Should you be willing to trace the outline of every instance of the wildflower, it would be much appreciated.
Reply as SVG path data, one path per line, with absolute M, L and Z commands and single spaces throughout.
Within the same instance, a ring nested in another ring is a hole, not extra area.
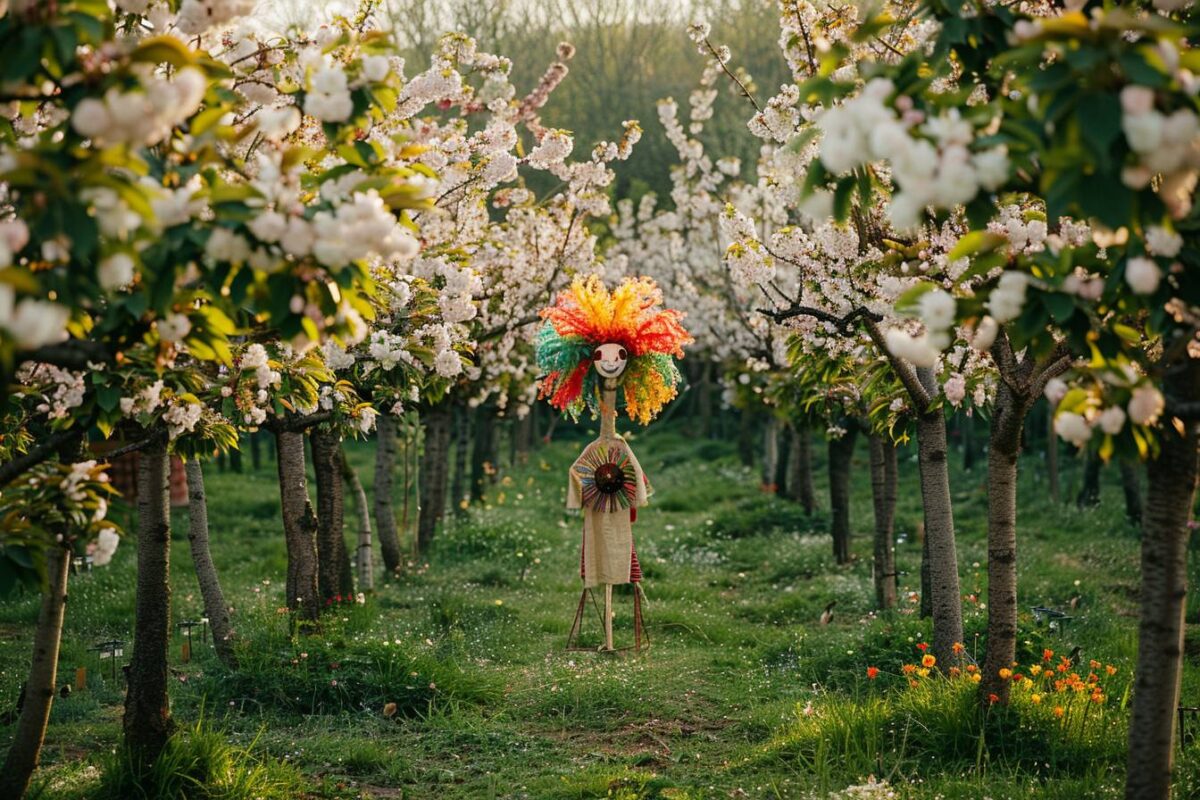
M 928 649 L 929 645 L 925 642 L 921 642 L 916 644 L 916 648 L 923 652 L 924 652 Z
M 868 679 L 872 680 L 876 679 L 879 673 L 879 668 L 870 665 L 867 669 L 867 675 Z
M 910 687 L 915 688 L 919 685 L 918 681 L 914 679 L 910 679 L 909 683 Z
M 930 670 L 924 667 L 917 670 L 917 674 L 921 677 L 928 677 L 930 674 Z
M 936 657 L 931 654 L 927 654 L 922 657 L 922 665 L 927 668 L 930 668 L 936 665 Z
M 970 678 L 973 683 L 979 683 L 981 680 L 981 675 L 977 672 L 970 674 Z
M 965 648 L 963 644 L 959 642 L 955 642 L 952 646 L 952 649 L 955 654 L 961 654 L 964 652 Z
M 1054 652 L 1050 649 L 1044 649 L 1043 654 L 1043 660 L 1048 662 L 1053 659 Z
M 999 671 L 999 677 L 1003 680 L 1007 680 L 1011 678 L 1013 674 L 1011 669 L 1007 668 L 1001 668 Z
M 917 664 L 906 664 L 899 670 L 906 675 L 911 675 L 917 671 Z
M 1026 678 L 1021 681 L 1022 688 L 1027 690 L 1031 689 L 1033 685 L 1033 681 L 1027 678 Z
M 1030 674 L 1036 677 L 1040 675 L 1042 671 L 1042 666 L 1035 664 L 1030 667 Z
M 1105 668 L 1106 673 L 1110 676 L 1116 675 L 1117 668 L 1111 665 L 1106 665 Z
M 975 664 L 969 664 L 965 667 L 968 673 L 976 673 L 978 668 Z
M 383 711 L 383 715 L 389 718 L 395 715 L 397 708 L 397 704 L 394 702 L 389 702 L 384 705 Z
M 1101 662 L 1094 659 L 1089 661 L 1089 666 L 1092 671 L 1097 670 L 1101 668 Z
M 1031 702 L 1036 705 L 1041 703 L 1042 699 L 1042 694 L 1033 693 L 1030 698 Z
M 988 698 L 989 705 L 993 705 L 999 702 L 999 698 L 997 694 L 991 693 Z
M 335 679 L 331 679 L 330 684 L 332 687 L 336 687 L 338 685 L 338 681 Z
M 952 678 L 958 678 L 961 674 L 961 670 L 957 667 L 950 667 L 949 672 L 949 676 Z
M 1055 717 L 1059 718 L 1063 717 L 1065 713 L 1065 709 L 1061 706 L 1056 706 L 1053 712 Z

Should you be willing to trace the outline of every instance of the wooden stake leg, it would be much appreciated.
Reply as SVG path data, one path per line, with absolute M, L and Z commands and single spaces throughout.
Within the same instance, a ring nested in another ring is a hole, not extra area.
M 612 596 L 613 586 L 606 583 L 605 588 L 604 617 L 605 643 L 604 649 L 609 651 L 613 650 L 613 609 Z

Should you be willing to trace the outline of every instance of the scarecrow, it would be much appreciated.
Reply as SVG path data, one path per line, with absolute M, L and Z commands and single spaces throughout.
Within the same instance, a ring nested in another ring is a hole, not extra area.
M 631 532 L 637 509 L 646 504 L 653 490 L 629 444 L 615 430 L 619 389 L 628 418 L 647 425 L 676 394 L 680 375 L 673 358 L 684 356 L 682 347 L 694 341 L 681 324 L 682 313 L 662 307 L 662 293 L 650 278 L 626 278 L 611 294 L 597 276 L 576 279 L 541 315 L 545 322 L 538 335 L 537 358 L 543 376 L 539 395 L 576 421 L 585 409 L 601 420 L 600 436 L 588 445 L 570 469 L 567 508 L 583 510 L 581 573 L 584 586 L 567 646 L 572 647 L 581 626 L 587 599 L 594 588 L 604 586 L 604 650 L 612 651 L 612 586 L 633 583 L 635 648 L 642 647 L 641 574 Z

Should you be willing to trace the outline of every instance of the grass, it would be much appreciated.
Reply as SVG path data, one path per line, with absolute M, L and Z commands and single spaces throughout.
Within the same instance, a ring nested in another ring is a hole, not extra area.
M 1123 777 L 1127 686 L 1136 648 L 1137 537 L 1123 519 L 1118 486 L 1106 484 L 1103 505 L 1090 512 L 1048 502 L 1035 459 L 1022 470 L 1019 562 L 1022 665 L 1073 647 L 1119 670 L 1106 683 L 1107 702 L 1080 716 L 1054 717 L 1049 701 L 1036 706 L 1020 693 L 1012 708 L 981 711 L 966 681 L 908 683 L 902 670 L 930 631 L 906 596 L 918 589 L 920 512 L 914 452 L 901 452 L 897 533 L 904 608 L 886 616 L 874 614 L 870 569 L 871 506 L 865 445 L 856 454 L 852 517 L 854 562 L 836 566 L 823 514 L 809 520 L 789 502 L 760 494 L 757 471 L 738 464 L 732 445 L 695 439 L 679 423 L 636 436 L 632 443 L 657 492 L 634 528 L 647 591 L 648 654 L 622 658 L 562 649 L 578 596 L 579 518 L 563 512 L 566 467 L 591 432 L 571 429 L 521 466 L 503 468 L 482 504 L 448 523 L 428 557 L 366 600 L 331 611 L 321 635 L 293 639 L 282 607 L 285 563 L 273 463 L 239 474 L 208 471 L 214 556 L 234 612 L 241 668 L 228 673 L 204 644 L 190 663 L 180 662 L 180 637 L 173 646 L 173 711 L 185 731 L 171 751 L 170 776 L 229 776 L 226 784 L 204 778 L 212 791 L 170 796 L 238 798 L 247 774 L 263 778 L 262 796 L 318 798 L 546 798 L 887 797 L 867 780 L 886 779 L 897 797 L 1069 798 L 1118 796 Z M 60 669 L 89 668 L 88 688 L 55 703 L 39 778 L 39 796 L 53 800 L 136 795 L 118 751 L 122 690 L 87 648 L 106 638 L 130 639 L 135 548 L 127 541 L 110 567 L 73 580 Z M 952 475 L 963 589 L 967 655 L 981 654 L 986 611 L 985 476 L 983 466 Z M 24 676 L 36 599 L 0 603 L 0 706 L 13 702 Z M 174 517 L 173 614 L 177 620 L 200 617 L 201 603 L 187 550 L 185 510 Z M 1027 610 L 1036 604 L 1063 607 L 1075 596 L 1079 607 L 1065 632 L 1037 626 Z M 1190 629 L 1183 703 L 1200 705 L 1200 636 Z M 1200 785 L 1200 751 L 1189 746 L 1181 757 L 1179 791 Z M 630 640 L 630 594 L 617 590 L 617 637 Z M 354 445 L 349 455 L 371 491 L 371 445 Z M 837 599 L 833 624 L 818 626 L 820 611 Z M 1068 493 L 1081 471 L 1070 462 L 1063 473 Z M 1200 604 L 1191 602 L 1188 622 L 1200 622 Z M 12 727 L 0 728 L 0 747 L 11 739 Z M 878 680 L 867 680 L 866 666 L 882 670 Z

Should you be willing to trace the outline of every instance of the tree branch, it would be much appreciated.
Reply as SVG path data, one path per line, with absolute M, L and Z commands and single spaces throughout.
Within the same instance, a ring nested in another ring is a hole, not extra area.
M 0 486 L 7 485 L 27 471 L 52 457 L 66 445 L 75 440 L 81 440 L 87 429 L 89 423 L 62 430 L 51 434 L 25 453 L 0 465 Z
M 52 345 L 48 345 L 18 354 L 20 363 L 34 362 L 50 364 L 62 368 L 84 370 L 88 368 L 89 363 L 109 363 L 112 359 L 112 354 L 104 344 L 95 341 L 79 339 Z

